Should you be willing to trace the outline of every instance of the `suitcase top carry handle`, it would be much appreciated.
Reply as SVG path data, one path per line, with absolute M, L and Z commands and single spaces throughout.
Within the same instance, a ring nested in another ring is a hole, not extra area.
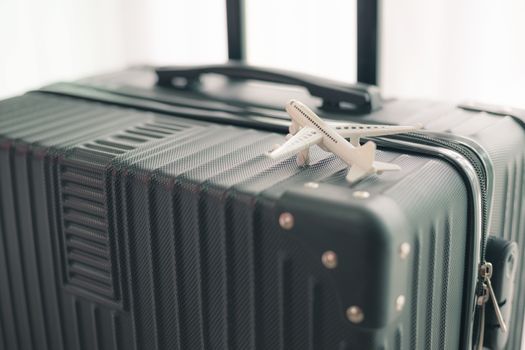
M 332 81 L 300 73 L 256 67 L 234 62 L 225 64 L 219 65 L 193 66 L 187 67 L 180 66 L 160 67 L 155 70 L 158 78 L 157 85 L 162 86 L 173 86 L 174 79 L 179 78 L 185 80 L 184 88 L 199 80 L 201 75 L 211 73 L 223 75 L 233 79 L 254 80 L 305 87 L 312 96 L 318 97 L 323 100 L 322 109 L 352 111 L 365 113 L 380 109 L 382 102 L 377 86 L 358 83 L 345 85 L 339 82 Z M 350 104 L 350 108 L 345 108 L 345 104 Z

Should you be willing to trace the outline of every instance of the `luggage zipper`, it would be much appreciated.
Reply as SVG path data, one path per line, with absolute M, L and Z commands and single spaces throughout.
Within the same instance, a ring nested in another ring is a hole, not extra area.
M 444 147 L 459 153 L 471 163 L 477 174 L 481 189 L 482 211 L 481 215 L 482 227 L 482 233 L 480 251 L 480 264 L 485 263 L 486 243 L 488 236 L 489 201 L 488 196 L 487 171 L 483 162 L 475 152 L 467 146 L 451 141 L 437 138 L 435 134 L 431 137 L 423 134 L 415 133 L 409 133 L 404 137 L 400 135 L 401 138 L 416 142 L 434 146 Z

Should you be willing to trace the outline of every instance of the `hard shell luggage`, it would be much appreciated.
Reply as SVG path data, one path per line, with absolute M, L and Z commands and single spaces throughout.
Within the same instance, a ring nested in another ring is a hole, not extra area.
M 429 101 L 383 101 L 375 88 L 364 85 L 346 85 L 288 72 L 259 69 L 234 63 L 228 65 L 196 67 L 137 68 L 71 83 L 58 83 L 0 103 L 0 344 L 7 349 L 461 349 L 483 344 L 492 349 L 519 349 L 525 305 L 523 257 L 525 136 L 521 111 L 469 104 L 460 106 Z M 274 162 L 263 155 L 274 144 L 283 141 L 289 122 L 281 108 L 291 98 L 303 101 L 325 119 L 378 124 L 424 124 L 424 132 L 373 139 L 379 145 L 378 159 L 402 166 L 399 172 L 372 175 L 353 185 L 346 183 L 346 165 L 330 153 L 312 147 L 310 167 L 298 168 L 294 158 Z M 508 333 L 502 333 L 486 286 L 491 281 Z M 486 277 L 487 261 L 493 264 L 492 278 Z

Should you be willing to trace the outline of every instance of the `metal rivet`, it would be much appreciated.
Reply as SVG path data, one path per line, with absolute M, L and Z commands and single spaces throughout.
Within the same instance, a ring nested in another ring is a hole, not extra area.
M 360 323 L 364 320 L 364 316 L 363 312 L 360 307 L 356 306 L 351 306 L 346 310 L 346 314 L 349 321 L 356 324 Z
M 333 268 L 337 267 L 337 254 L 333 251 L 327 251 L 323 253 L 322 258 L 322 262 L 325 267 L 329 269 L 335 269 Z
M 357 191 L 353 193 L 353 196 L 356 198 L 362 199 L 366 199 L 370 197 L 370 193 L 366 191 Z
M 319 183 L 315 182 L 308 182 L 304 184 L 304 187 L 308 188 L 315 189 L 319 188 Z
M 293 228 L 294 224 L 294 218 L 292 214 L 288 212 L 283 212 L 279 217 L 279 223 L 282 228 L 286 230 L 289 230 Z
M 396 311 L 401 312 L 405 304 L 406 300 L 406 299 L 404 295 L 400 295 L 396 298 L 395 305 Z
M 406 242 L 405 242 L 401 244 L 399 248 L 399 255 L 402 260 L 405 260 L 408 256 L 410 254 L 411 248 L 410 244 Z

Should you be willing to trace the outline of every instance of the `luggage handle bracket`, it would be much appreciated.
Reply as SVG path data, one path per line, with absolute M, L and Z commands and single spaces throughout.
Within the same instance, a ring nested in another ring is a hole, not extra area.
M 379 109 L 382 104 L 379 90 L 376 86 L 359 83 L 353 84 L 345 84 L 305 74 L 275 69 L 262 68 L 235 62 L 229 62 L 225 64 L 198 66 L 172 66 L 156 68 L 157 80 L 157 85 L 168 87 L 180 86 L 172 83 L 177 78 L 185 79 L 185 84 L 181 87 L 186 88 L 199 81 L 201 74 L 217 74 L 225 76 L 231 79 L 248 80 L 253 80 L 305 87 L 312 96 L 321 98 L 323 102 L 321 108 L 334 111 L 352 111 L 362 113 L 367 113 Z

